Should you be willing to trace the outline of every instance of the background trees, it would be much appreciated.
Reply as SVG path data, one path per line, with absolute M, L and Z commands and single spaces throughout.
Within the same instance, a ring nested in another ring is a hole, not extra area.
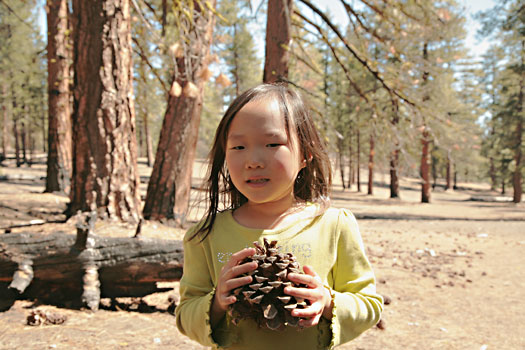
M 497 166 L 493 163 L 501 163 L 498 172 L 502 182 L 502 192 L 504 192 L 505 182 L 511 182 L 513 189 L 513 201 L 518 204 L 522 198 L 524 166 L 523 162 L 524 146 L 523 138 L 525 77 L 525 7 L 521 1 L 504 0 L 492 9 L 479 15 L 484 25 L 480 32 L 483 35 L 490 35 L 501 39 L 500 44 L 493 47 L 491 51 L 491 57 L 486 57 L 484 69 L 488 72 L 487 77 L 484 81 L 487 87 L 487 109 L 490 114 L 487 124 L 490 130 L 485 136 L 485 154 L 489 156 L 490 162 L 490 169 L 489 173 L 493 182 L 495 182 Z M 512 181 L 509 181 L 509 174 L 512 174 Z
M 454 187 L 455 180 L 488 180 L 494 189 L 503 192 L 512 186 L 513 200 L 520 203 L 523 184 L 523 162 L 524 8 L 518 0 L 505 0 L 479 18 L 485 23 L 482 33 L 502 40 L 476 65 L 464 47 L 465 14 L 458 1 L 340 1 L 348 18 L 347 25 L 336 25 L 330 15 L 320 10 L 320 2 L 307 0 L 262 2 L 254 9 L 250 1 L 220 0 L 216 3 L 201 1 L 148 0 L 127 1 L 101 0 L 87 5 L 79 1 L 49 0 L 47 4 L 49 33 L 47 51 L 36 24 L 42 1 L 0 1 L 0 49 L 1 157 L 13 157 L 18 165 L 31 164 L 35 150 L 48 152 L 47 191 L 68 191 L 68 167 L 72 175 L 70 212 L 95 209 L 122 220 L 136 220 L 142 215 L 149 219 L 173 219 L 176 224 L 184 223 L 187 214 L 192 166 L 195 156 L 204 157 L 225 107 L 238 93 L 262 81 L 286 80 L 307 95 L 335 162 L 344 187 L 360 189 L 366 183 L 368 193 L 373 194 L 375 173 L 389 174 L 391 198 L 402 197 L 398 179 L 405 175 L 420 177 L 423 202 L 430 202 L 432 186 Z M 138 196 L 137 154 L 153 167 L 144 208 L 140 208 Z M 68 145 L 68 109 L 72 100 L 73 145 Z M 263 33 L 267 26 L 265 58 L 256 33 Z M 69 69 L 68 45 L 75 48 L 74 69 Z M 115 14 L 116 22 L 109 18 L 96 13 Z M 72 84 L 75 92 L 73 99 L 66 89 Z M 66 14 L 68 5 L 73 14 L 71 22 Z

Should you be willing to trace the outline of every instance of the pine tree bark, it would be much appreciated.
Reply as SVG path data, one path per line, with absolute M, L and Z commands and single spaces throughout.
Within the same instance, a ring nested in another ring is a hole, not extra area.
M 21 159 L 20 158 L 20 138 L 18 128 L 18 119 L 14 117 L 13 124 L 13 130 L 15 145 L 15 151 L 16 167 L 20 167 L 22 163 Z
M 347 186 L 350 190 L 352 186 L 354 181 L 354 165 L 352 160 L 353 156 L 352 134 L 352 131 L 350 131 L 349 136 L 349 141 L 348 139 L 349 145 L 349 159 L 348 163 L 349 167 L 349 171 L 348 184 Z
M 338 162 L 340 173 L 341 181 L 343 190 L 347 189 L 346 188 L 345 181 L 344 163 L 343 150 L 342 144 L 342 140 L 340 137 L 338 140 Z
M 358 128 L 357 130 L 357 163 L 356 167 L 357 177 L 356 181 L 357 183 L 357 191 L 360 192 L 361 192 L 360 170 L 360 132 Z
M 390 158 L 390 198 L 400 198 L 399 189 L 398 166 L 399 162 L 399 142 L 395 139 L 392 152 Z M 391 122 L 393 130 L 396 130 L 397 126 L 399 122 L 399 118 L 397 105 L 395 105 L 393 109 L 393 116 Z
M 372 195 L 373 193 L 373 175 L 374 165 L 375 145 L 375 141 L 373 131 L 370 136 L 370 141 L 369 139 L 370 145 L 369 153 L 368 172 L 368 195 Z
M 263 83 L 271 83 L 283 80 L 286 81 L 288 77 L 289 59 L 289 48 L 291 40 L 291 17 L 293 0 L 268 0 L 266 35 L 265 64 L 264 66 Z
M 429 134 L 426 128 L 423 132 L 421 140 L 422 146 L 422 150 L 420 170 L 421 174 L 422 182 L 421 203 L 430 203 L 430 188 L 431 190 L 430 181 L 430 165 L 429 142 Z
M 178 84 L 182 87 L 182 94 L 178 95 L 170 94 L 157 149 L 155 160 L 147 191 L 143 214 L 145 219 L 173 221 L 173 225 L 180 226 L 185 225 L 189 204 L 192 172 L 203 100 L 203 94 L 205 81 L 202 72 L 207 66 L 214 22 L 214 18 L 211 12 L 200 8 L 196 4 L 195 8 L 193 29 L 189 34 L 189 43 L 185 50 L 185 56 L 176 59 L 177 68 L 171 85 Z M 215 0 L 211 5 L 215 7 Z
M 69 193 L 71 180 L 72 166 L 72 135 L 70 95 L 70 62 L 71 54 L 68 41 L 69 23 L 68 0 L 47 0 L 48 43 L 47 51 L 48 71 L 48 153 L 45 192 L 58 192 Z
M 523 112 L 525 81 L 525 71 L 523 71 L 525 64 L 525 40 L 522 40 L 521 44 L 522 48 L 521 76 L 519 84 L 519 89 L 516 112 L 517 117 L 517 121 L 515 137 L 516 142 L 514 158 L 515 162 L 515 168 L 513 176 L 513 203 L 520 203 L 522 198 L 522 163 L 523 157 L 522 153 L 523 121 Z
M 452 171 L 452 162 L 450 154 L 450 152 L 449 150 L 447 157 L 446 176 L 446 185 L 445 190 L 448 190 L 452 188 L 452 181 L 451 177 Z
M 9 151 L 10 146 L 9 139 L 9 133 L 8 129 L 9 121 L 9 113 L 7 101 L 8 101 L 7 82 L 4 80 L 2 83 L 2 94 L 4 101 L 2 104 L 2 116 L 3 120 L 2 127 L 2 153 L 3 159 L 7 158 L 7 154 Z
M 429 143 L 429 135 L 426 124 L 421 127 L 423 128 L 421 141 L 422 145 L 422 149 L 420 169 L 420 173 L 422 180 L 421 203 L 430 203 L 430 166 Z M 424 43 L 422 56 L 424 61 L 428 61 L 428 43 Z M 428 82 L 429 73 L 425 71 L 422 78 L 423 82 L 423 87 Z M 423 96 L 423 102 L 429 101 L 429 96 Z
M 128 0 L 95 0 L 91 1 L 73 0 L 73 13 L 75 25 L 74 58 L 75 84 L 73 122 L 74 156 L 70 199 L 67 214 L 72 215 L 79 211 L 83 212 L 96 210 L 101 219 L 114 219 L 136 223 L 140 217 L 139 180 L 137 165 L 137 150 L 133 96 L 133 82 L 132 77 L 130 12 Z
M 27 141 L 26 124 L 23 122 L 21 122 L 21 128 L 20 126 L 21 132 L 20 130 L 20 135 L 22 150 L 22 163 L 28 164 L 27 149 Z M 24 112 L 26 109 L 24 105 L 24 107 Z

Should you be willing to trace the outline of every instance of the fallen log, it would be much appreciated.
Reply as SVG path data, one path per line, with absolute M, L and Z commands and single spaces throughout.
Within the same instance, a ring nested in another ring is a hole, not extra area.
M 178 281 L 182 275 L 183 257 L 183 250 L 181 241 L 155 239 L 136 237 L 102 237 L 95 235 L 93 229 L 96 216 L 92 214 L 85 222 L 77 225 L 77 235 L 58 231 L 47 235 L 26 232 L 0 235 L 0 299 L 18 298 L 23 294 L 30 297 L 47 296 L 58 298 L 79 294 L 83 304 L 93 310 L 97 310 L 101 297 L 140 297 L 158 291 L 157 282 Z M 10 305 L 4 299 L 4 304 Z

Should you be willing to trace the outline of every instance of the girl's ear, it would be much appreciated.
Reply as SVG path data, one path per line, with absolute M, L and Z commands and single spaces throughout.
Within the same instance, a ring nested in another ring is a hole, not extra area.
M 312 161 L 313 157 L 312 153 L 311 155 L 310 153 L 308 157 L 303 159 L 301 163 L 303 169 L 304 168 L 305 168 L 307 164 L 308 163 Z

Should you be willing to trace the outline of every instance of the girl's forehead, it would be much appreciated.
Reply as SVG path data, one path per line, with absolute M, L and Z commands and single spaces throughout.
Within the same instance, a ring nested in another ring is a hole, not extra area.
M 273 98 L 265 98 L 257 100 L 250 101 L 239 110 L 234 117 L 230 126 L 230 130 L 248 126 L 264 128 L 265 127 L 270 127 L 285 130 L 287 129 L 284 114 L 277 99 Z

